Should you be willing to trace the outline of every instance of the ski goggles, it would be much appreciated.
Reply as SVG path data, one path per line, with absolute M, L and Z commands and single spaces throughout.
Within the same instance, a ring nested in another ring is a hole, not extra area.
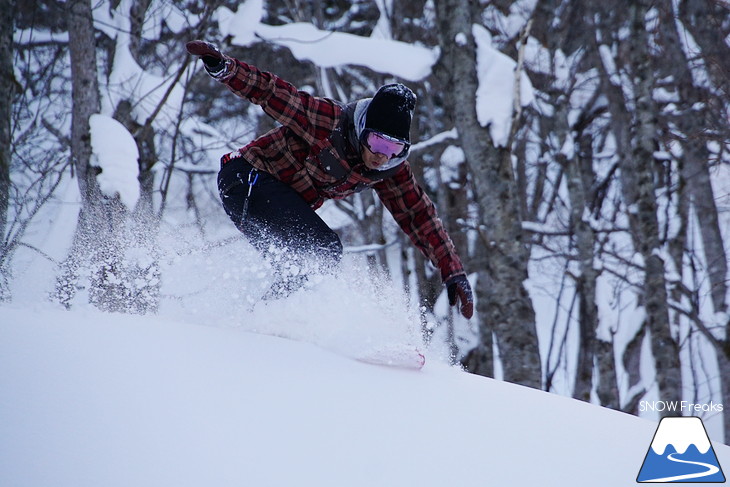
M 391 137 L 381 133 L 370 130 L 364 133 L 362 137 L 362 142 L 371 152 L 385 155 L 390 159 L 403 156 L 406 153 L 410 146 L 406 141 Z

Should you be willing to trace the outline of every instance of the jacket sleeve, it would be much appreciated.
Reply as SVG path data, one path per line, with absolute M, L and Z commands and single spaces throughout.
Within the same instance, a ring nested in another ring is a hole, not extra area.
M 452 241 L 446 231 L 433 203 L 415 179 L 407 160 L 395 175 L 374 185 L 374 189 L 385 206 L 390 212 L 402 230 L 406 233 L 417 248 L 440 270 L 442 282 L 454 276 L 465 273 L 463 266 Z
M 335 128 L 341 109 L 337 103 L 327 98 L 316 97 L 299 90 L 290 83 L 275 75 L 233 58 L 226 56 L 226 68 L 222 71 L 211 76 L 227 86 L 233 93 L 262 107 L 267 114 L 302 138 L 308 145 L 313 145 L 319 140 L 327 138 Z

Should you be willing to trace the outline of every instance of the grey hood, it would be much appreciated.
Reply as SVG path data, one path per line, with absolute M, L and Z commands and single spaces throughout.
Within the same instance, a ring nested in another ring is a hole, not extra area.
M 354 113 L 354 122 L 357 140 L 359 141 L 365 126 L 365 116 L 369 105 L 372 98 L 365 98 L 367 99 L 362 99 L 356 102 Z M 393 168 L 401 164 L 406 161 L 410 153 L 410 146 L 403 156 L 397 158 L 391 159 L 381 166 L 375 169 L 379 171 L 385 171 Z

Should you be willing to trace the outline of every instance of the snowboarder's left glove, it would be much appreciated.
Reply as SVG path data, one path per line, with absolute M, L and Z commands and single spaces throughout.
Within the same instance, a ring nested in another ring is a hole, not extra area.
M 199 57 L 205 65 L 207 71 L 212 74 L 215 74 L 221 71 L 225 68 L 225 59 L 223 55 L 214 44 L 199 40 L 187 42 L 186 47 L 187 51 L 191 54 Z
M 459 310 L 465 318 L 470 319 L 473 315 L 473 296 L 470 284 L 466 276 L 462 274 L 448 279 L 445 283 L 447 289 L 447 293 L 450 305 L 453 306 L 457 305 L 457 300 L 460 301 L 460 305 Z

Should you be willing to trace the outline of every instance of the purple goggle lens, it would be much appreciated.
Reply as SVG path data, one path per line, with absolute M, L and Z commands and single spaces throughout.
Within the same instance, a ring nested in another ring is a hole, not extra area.
M 377 132 L 369 131 L 365 138 L 365 144 L 371 152 L 383 154 L 390 158 L 394 158 L 403 154 L 409 145 L 404 142 L 399 140 Z

